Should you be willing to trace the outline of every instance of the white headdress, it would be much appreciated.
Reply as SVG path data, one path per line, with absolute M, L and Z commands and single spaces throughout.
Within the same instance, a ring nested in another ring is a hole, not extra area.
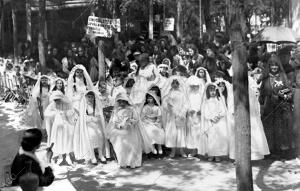
M 168 104 L 170 104 L 174 107 L 173 112 L 176 112 L 176 115 L 185 116 L 189 106 L 190 105 L 189 102 L 187 94 L 186 84 L 183 80 L 183 77 L 179 76 L 171 76 L 168 80 L 166 87 L 164 91 L 161 92 L 165 94 L 162 95 L 162 107 L 164 111 L 167 111 L 168 109 Z M 172 85 L 173 81 L 177 81 L 179 84 L 178 90 L 174 91 L 172 89 Z
M 188 91 L 187 95 L 188 95 L 190 106 L 191 109 L 198 111 L 201 109 L 201 105 L 203 93 L 205 87 L 202 82 L 198 77 L 194 76 L 190 76 L 187 80 L 186 82 Z M 199 86 L 199 90 L 196 92 L 191 92 L 191 87 L 189 86 Z
M 63 83 L 63 85 L 65 89 L 66 90 L 65 86 L 66 88 L 66 81 L 63 79 L 59 77 L 57 77 L 57 79 L 56 77 L 54 81 L 53 79 L 50 90 L 52 91 L 56 91 L 54 89 L 56 85 L 57 81 L 61 80 Z
M 205 72 L 206 80 L 205 78 L 206 82 L 206 83 L 211 82 L 211 78 L 206 68 L 202 67 L 201 67 L 197 68 L 197 69 L 195 73 L 195 77 L 196 75 L 198 78 L 198 74 L 200 70 L 203 70 Z
M 86 72 L 86 68 L 82 65 L 77 65 L 73 67 L 69 75 L 67 83 L 67 88 L 66 95 L 72 97 L 73 89 L 74 84 L 75 86 L 74 79 L 75 71 L 78 69 L 83 70 L 83 74 L 87 84 L 86 83 L 87 89 L 88 90 L 95 90 L 93 83 L 87 71 Z
M 96 115 L 99 119 L 99 126 L 98 126 L 101 130 L 102 135 L 104 139 L 103 140 L 103 145 L 105 145 L 105 134 L 104 130 L 105 126 L 105 121 L 103 113 L 103 109 L 101 103 L 101 101 L 98 95 L 98 93 L 92 90 L 87 90 L 89 91 L 86 91 L 80 102 L 79 119 L 75 127 L 74 138 L 74 153 L 77 159 L 93 159 L 94 157 L 94 148 L 92 148 L 92 143 L 91 145 L 88 129 L 86 123 L 86 115 L 87 103 L 86 96 L 89 92 L 93 92 L 95 97 L 94 117 Z
M 42 76 L 39 76 L 37 81 L 33 89 L 32 90 L 31 95 L 33 96 L 31 97 L 35 99 L 41 95 L 39 95 L 40 93 L 40 89 L 41 79 L 43 78 L 47 78 L 49 82 L 48 81 L 49 85 L 49 89 L 50 87 L 50 79 L 49 77 L 45 75 L 40 75 Z

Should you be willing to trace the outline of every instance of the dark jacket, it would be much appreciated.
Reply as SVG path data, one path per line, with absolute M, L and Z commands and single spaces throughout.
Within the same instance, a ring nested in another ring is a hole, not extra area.
M 29 172 L 31 172 L 39 176 L 39 187 L 48 186 L 54 181 L 54 175 L 52 169 L 49 167 L 45 168 L 45 172 L 43 173 L 41 168 L 38 162 L 33 158 L 27 155 L 18 153 L 14 159 L 11 168 L 11 175 L 13 179 L 12 185 L 14 186 L 19 185 L 19 178 L 23 175 Z

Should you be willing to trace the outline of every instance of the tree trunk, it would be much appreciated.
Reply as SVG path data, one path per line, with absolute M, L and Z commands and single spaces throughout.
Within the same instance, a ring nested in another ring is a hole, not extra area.
M 176 26 L 176 34 L 177 38 L 181 38 L 181 34 L 182 36 L 181 31 L 182 31 L 181 26 L 182 28 L 181 23 L 181 18 L 182 20 L 181 15 L 181 8 L 182 10 L 181 0 L 177 0 L 177 11 Z
M 14 57 L 14 64 L 17 64 L 18 62 L 18 41 L 17 37 L 18 39 L 17 30 L 17 26 L 16 9 L 16 1 L 14 0 L 12 2 L 11 0 L 12 6 L 12 14 L 13 30 L 13 41 Z
M 234 118 L 235 124 L 235 148 L 236 168 L 237 190 L 240 191 L 253 191 L 252 169 L 251 164 L 251 135 L 250 116 L 249 107 L 248 84 L 248 73 L 246 61 L 247 61 L 247 51 L 245 46 L 243 43 L 247 29 L 245 22 L 245 17 L 243 7 L 244 7 L 239 0 L 227 0 L 227 5 L 229 5 L 230 35 L 230 39 L 232 43 L 233 53 L 233 58 L 232 62 L 233 66 L 233 77 L 234 99 L 234 108 L 235 114 Z
M 31 25 L 32 27 L 31 16 L 31 9 L 30 0 L 26 0 L 26 27 L 27 37 L 27 41 L 32 42 L 32 35 L 31 30 L 32 32 L 31 28 L 32 30 Z
M 202 13 L 202 0 L 199 0 L 199 37 L 202 41 L 203 35 L 203 28 Z
M 1 0 L 0 3 L 1 9 L 0 7 L 1 15 L 1 21 L 0 19 L 1 26 L 1 30 L 0 28 L 1 36 L 0 34 L 1 40 L 1 52 L 2 56 L 4 55 L 5 45 L 4 38 L 5 40 L 4 27 L 4 5 L 3 0 Z
M 46 72 L 46 67 L 45 50 L 45 43 L 44 45 L 45 38 L 45 34 L 46 16 L 46 0 L 39 0 L 39 13 L 38 11 L 39 17 L 39 25 L 38 42 L 39 60 L 41 68 L 42 75 L 43 74 Z
M 153 0 L 149 0 L 149 36 L 148 34 L 149 39 L 153 39 Z

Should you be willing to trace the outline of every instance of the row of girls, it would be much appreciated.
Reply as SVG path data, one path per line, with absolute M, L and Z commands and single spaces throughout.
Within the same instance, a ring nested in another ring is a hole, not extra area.
M 102 80 L 94 87 L 87 72 L 82 65 L 77 65 L 72 69 L 66 85 L 62 79 L 54 80 L 53 87 L 49 86 L 49 78 L 41 76 L 33 90 L 31 102 L 26 113 L 33 126 L 46 128 L 48 146 L 53 145 L 54 160 L 61 155 L 63 159 L 62 164 L 84 159 L 94 164 L 98 162 L 106 163 L 106 158 L 111 158 L 110 143 L 112 144 L 116 159 L 120 167 L 139 167 L 142 163 L 142 153 L 163 154 L 162 144 L 171 149 L 170 158 L 175 157 L 177 150 L 182 157 L 198 155 L 208 156 L 209 161 L 220 161 L 222 156 L 228 156 L 234 160 L 234 150 L 235 140 L 233 130 L 234 126 L 233 115 L 233 101 L 232 84 L 220 78 L 213 83 L 206 69 L 201 67 L 196 70 L 195 74 L 187 78 L 176 68 L 170 71 L 170 65 L 164 64 L 157 66 L 150 62 L 147 57 L 140 59 L 138 69 L 123 82 L 121 78 L 116 77 L 111 85 Z M 250 87 L 249 91 L 252 134 L 251 138 L 252 160 L 258 160 L 269 154 L 268 146 L 260 117 L 259 105 L 256 92 Z M 106 115 L 108 108 L 114 108 L 110 115 Z

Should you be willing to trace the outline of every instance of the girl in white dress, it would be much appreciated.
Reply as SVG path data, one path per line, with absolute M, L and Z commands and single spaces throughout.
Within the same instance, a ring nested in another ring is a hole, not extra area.
M 44 119 L 44 112 L 46 108 L 49 104 L 50 86 L 50 78 L 47 76 L 43 75 L 38 78 L 38 79 L 33 89 L 32 88 L 31 97 L 28 106 L 27 110 L 26 110 L 24 118 L 27 125 L 34 128 L 45 128 Z
M 61 91 L 53 91 L 50 98 L 51 102 L 45 111 L 45 117 L 48 124 L 52 124 L 51 131 L 49 138 L 49 145 L 54 144 L 52 149 L 54 158 L 58 157 L 59 155 L 63 155 L 63 161 L 59 164 L 62 165 L 67 163 L 71 160 L 66 160 L 66 154 L 70 154 L 70 158 L 70 159 L 74 159 L 72 154 L 69 153 L 73 152 L 73 144 L 74 128 L 76 120 L 76 116 L 75 112 L 72 108 L 71 104 L 66 98 Z
M 207 138 L 206 143 L 201 138 L 201 142 L 204 142 L 206 147 L 205 149 L 201 149 L 199 154 L 203 154 L 203 150 L 208 156 L 208 160 L 211 161 L 215 160 L 217 162 L 221 162 L 220 156 L 228 155 L 228 144 L 227 117 L 227 113 L 226 106 L 223 98 L 218 95 L 218 91 L 217 86 L 213 83 L 208 83 L 205 89 L 205 93 L 203 96 L 203 100 L 201 108 L 201 128 L 203 128 L 203 132 L 206 134 Z
M 186 118 L 189 105 L 188 100 L 186 93 L 185 84 L 181 76 L 173 76 L 168 79 L 168 83 L 167 87 L 164 91 L 165 95 L 164 94 L 162 99 L 163 107 L 163 125 L 165 129 L 165 133 L 166 137 L 165 146 L 171 148 L 172 148 L 170 156 L 171 158 L 175 157 L 176 152 L 176 148 L 180 148 L 180 152 L 181 156 L 186 157 L 186 155 L 183 149 L 186 147 L 186 126 L 187 118 Z
M 200 133 L 201 119 L 201 105 L 203 93 L 205 86 L 202 87 L 202 84 L 200 79 L 195 76 L 190 76 L 187 81 L 188 95 L 190 106 L 188 110 L 187 121 L 187 135 L 186 140 L 187 148 L 192 150 L 191 151 L 191 155 L 190 153 L 189 156 L 194 156 L 197 154 L 198 142 Z
M 80 101 L 84 94 L 87 90 L 92 90 L 94 87 L 90 77 L 88 73 L 83 65 L 77 65 L 73 67 L 69 75 L 68 80 L 66 96 L 71 100 L 73 106 L 78 113 L 79 113 L 79 107 Z
M 146 95 L 145 103 L 142 109 L 141 116 L 142 124 L 147 134 L 150 138 L 152 142 L 153 145 L 156 144 L 158 145 L 158 154 L 162 154 L 163 154 L 162 147 L 165 141 L 165 133 L 162 127 L 162 114 L 160 106 L 160 102 L 159 99 L 154 91 L 149 91 Z M 154 154 L 157 154 L 157 150 L 154 150 Z
M 60 78 L 57 78 L 54 82 L 51 88 L 50 94 L 50 98 L 53 93 L 53 92 L 58 91 L 63 92 L 61 93 L 65 94 L 65 89 L 64 80 Z M 47 144 L 49 148 L 50 146 L 51 134 L 54 118 L 55 116 L 53 115 L 52 117 L 48 116 L 46 120 L 45 118 L 45 124 L 47 135 Z
M 97 164 L 98 160 L 102 163 L 106 163 L 105 154 L 105 144 L 106 140 L 105 131 L 105 120 L 103 114 L 103 110 L 100 99 L 97 93 L 92 90 L 88 90 L 90 91 L 85 92 L 80 102 L 79 111 L 79 119 L 76 124 L 75 128 L 74 145 L 74 152 L 76 159 L 85 159 L 87 163 L 87 161 L 91 161 L 92 164 Z M 98 156 L 95 155 L 98 150 Z
M 142 54 L 141 56 L 140 54 L 139 67 L 136 74 L 136 76 L 135 83 L 131 91 L 130 98 L 135 106 L 137 106 L 138 110 L 140 111 L 146 94 L 151 86 L 157 84 L 159 80 L 159 73 L 154 63 L 150 62 L 149 61 L 149 55 L 147 54 Z
M 52 87 L 51 88 L 51 92 L 56 91 L 61 91 L 64 95 L 65 93 L 65 81 L 61 78 L 56 78 Z
M 201 81 L 204 86 L 205 84 L 211 82 L 211 78 L 206 68 L 202 67 L 201 67 L 197 68 L 197 69 L 195 73 L 195 77 L 196 75 Z
M 116 104 L 111 118 L 109 123 L 108 128 L 107 136 L 113 146 L 114 150 L 116 154 L 117 160 L 120 167 L 128 167 L 133 168 L 140 167 L 142 163 L 142 152 L 149 153 L 153 148 L 151 144 L 147 141 L 143 139 L 141 126 L 140 121 L 138 114 L 135 110 L 131 103 L 130 99 L 126 93 L 119 93 L 116 98 Z
M 260 106 L 258 100 L 257 94 L 255 88 L 257 85 L 256 81 L 253 78 L 249 77 L 249 101 L 250 113 L 251 135 L 251 160 L 260 160 L 264 158 L 264 155 L 270 154 L 268 145 L 260 115 Z M 233 90 L 232 85 L 228 82 L 224 80 L 217 81 L 220 91 L 221 95 L 225 98 L 228 110 L 228 132 L 230 137 L 229 142 L 229 158 L 235 160 L 235 148 L 234 113 Z

